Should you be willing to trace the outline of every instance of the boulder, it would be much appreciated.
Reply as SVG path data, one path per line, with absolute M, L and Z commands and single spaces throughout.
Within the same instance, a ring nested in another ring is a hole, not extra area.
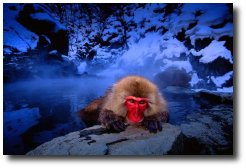
M 164 71 L 157 74 L 154 79 L 157 84 L 162 88 L 164 88 L 168 86 L 172 86 L 187 87 L 190 85 L 189 83 L 191 79 L 191 76 L 183 69 L 181 70 L 175 67 L 172 67 L 168 68 Z
M 231 93 L 224 93 L 214 92 L 207 90 L 202 90 L 193 94 L 193 99 L 194 99 L 196 103 L 200 105 L 200 108 L 209 108 L 215 106 L 213 105 L 225 104 L 232 105 L 233 103 L 233 94 Z
M 221 105 L 217 105 L 210 109 L 204 109 L 199 112 L 188 115 L 187 118 L 188 122 L 180 125 L 180 129 L 181 129 L 184 136 L 184 147 L 183 154 L 190 154 L 223 155 L 233 155 L 233 109 L 231 105 Z
M 85 129 L 81 131 L 73 132 L 64 136 L 56 138 L 39 146 L 35 149 L 26 154 L 30 156 L 43 155 L 88 155 L 157 155 L 176 154 L 181 153 L 182 149 L 182 135 L 180 129 L 172 125 L 165 123 L 161 132 L 154 134 L 140 127 L 128 126 L 126 130 L 120 133 L 110 133 L 101 126 L 95 126 Z

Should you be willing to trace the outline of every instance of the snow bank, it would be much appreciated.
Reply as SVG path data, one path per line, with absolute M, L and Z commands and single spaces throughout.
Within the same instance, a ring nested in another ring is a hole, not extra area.
M 193 71 L 192 66 L 189 61 L 174 61 L 166 59 L 163 60 L 164 65 L 160 67 L 162 68 L 159 68 L 163 71 L 170 67 L 176 67 L 181 70 L 184 70 L 188 73 L 192 71 L 192 69 Z
M 209 38 L 213 38 L 217 40 L 221 37 L 225 36 L 229 36 L 232 37 L 233 35 L 233 24 L 229 23 L 227 23 L 224 27 L 216 29 L 214 29 L 212 28 L 207 25 L 198 25 L 191 29 L 187 31 L 186 32 L 186 36 L 189 36 L 191 40 L 191 44 L 195 45 L 195 41 L 198 39 Z
M 190 38 L 193 45 L 194 45 L 196 39 L 202 39 L 206 37 L 211 38 L 213 38 L 217 40 L 221 37 L 226 35 L 232 37 L 233 35 L 233 27 L 232 23 L 227 23 L 224 27 L 215 29 L 216 28 L 211 28 L 211 26 L 223 23 L 225 19 L 226 20 L 232 19 L 229 13 L 230 12 L 229 7 L 225 4 L 185 4 L 181 11 L 184 13 L 191 13 L 195 14 L 196 12 L 200 12 L 200 15 L 196 17 L 193 15 L 198 24 L 190 30 L 186 31 L 186 36 Z M 190 19 L 190 24 L 192 20 L 193 19 Z M 181 15 L 182 19 L 183 15 Z
M 233 71 L 231 71 L 225 74 L 226 75 L 216 77 L 212 76 L 211 79 L 216 86 L 219 87 L 220 87 L 233 76 Z
M 212 62 L 219 57 L 221 57 L 227 60 L 231 63 L 233 63 L 231 51 L 224 47 L 225 41 L 219 41 L 213 40 L 207 47 L 199 51 L 198 52 L 193 49 L 191 49 L 191 53 L 196 56 L 202 56 L 199 61 L 203 63 L 208 63 Z
M 198 83 L 199 82 L 203 80 L 199 78 L 197 74 L 198 73 L 193 73 L 192 76 L 191 81 L 189 82 L 192 87 Z
M 21 52 L 26 52 L 30 49 L 32 49 L 36 48 L 39 37 L 34 33 L 28 30 L 19 23 L 16 19 L 19 12 L 20 8 L 18 4 L 4 4 L 3 13 L 4 14 L 3 21 L 3 27 L 4 31 L 3 36 L 3 45 L 5 46 L 9 46 L 12 48 L 14 48 Z M 9 49 L 4 47 L 4 53 L 9 54 L 11 53 Z M 15 10 L 11 10 L 10 7 L 12 7 L 13 6 L 17 9 Z
M 4 122 L 3 127 L 4 125 L 4 137 L 8 139 L 8 138 L 12 138 L 14 136 L 18 136 L 25 132 L 32 126 L 38 123 L 38 119 L 41 117 L 39 113 L 39 109 L 37 108 L 25 108 L 23 109 L 14 111 L 6 112 L 3 113 Z M 12 129 L 9 129 L 10 128 Z
M 231 93 L 233 93 L 233 85 L 232 87 L 228 87 L 218 88 L 217 89 L 218 92 Z
M 157 33 L 150 34 L 146 35 L 146 37 L 142 39 L 137 43 L 132 44 L 129 49 L 129 50 L 125 52 L 119 60 L 119 62 L 120 62 L 127 66 L 129 65 L 132 66 L 132 65 L 137 66 L 143 66 L 144 64 L 144 60 L 153 56 L 161 54 L 160 47 L 161 42 L 162 44 L 162 39 L 160 35 Z

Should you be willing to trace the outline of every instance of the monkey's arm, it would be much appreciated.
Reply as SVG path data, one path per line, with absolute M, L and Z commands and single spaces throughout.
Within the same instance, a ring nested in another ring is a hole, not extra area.
M 166 112 L 162 112 L 151 116 L 145 117 L 144 118 L 143 123 L 142 121 L 142 125 L 146 128 L 151 132 L 152 132 L 156 133 L 159 129 L 159 131 L 162 131 L 162 124 L 160 123 L 167 122 L 168 120 L 168 113 Z
M 98 120 L 100 108 L 103 100 L 103 97 L 101 97 L 97 99 L 92 102 L 83 109 L 78 112 L 78 115 L 82 121 L 84 121 L 87 126 L 92 126 L 96 124 L 98 124 Z
M 109 130 L 117 132 L 120 132 L 125 130 L 126 126 L 124 123 L 124 117 L 118 116 L 112 111 L 110 110 L 104 109 L 100 112 L 99 116 L 99 120 L 101 123 L 103 125 Z

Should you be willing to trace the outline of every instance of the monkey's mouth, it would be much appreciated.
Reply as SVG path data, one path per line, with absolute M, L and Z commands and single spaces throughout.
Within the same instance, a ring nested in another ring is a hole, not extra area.
M 135 124 L 140 123 L 143 119 L 144 118 L 142 114 L 132 113 L 133 112 L 129 112 L 127 113 L 127 117 L 128 121 L 132 124 Z
M 143 98 L 132 96 L 127 96 L 125 100 L 125 105 L 127 109 L 127 119 L 132 123 L 139 123 L 143 120 L 144 116 L 143 114 L 144 112 L 148 106 L 148 100 L 147 98 Z

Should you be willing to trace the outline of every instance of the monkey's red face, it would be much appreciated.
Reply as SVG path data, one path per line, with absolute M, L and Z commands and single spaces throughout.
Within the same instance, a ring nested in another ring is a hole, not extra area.
M 146 98 L 142 98 L 131 96 L 127 96 L 125 100 L 126 100 L 125 103 L 127 110 L 127 118 L 133 123 L 138 123 L 142 121 L 144 117 L 144 112 L 148 106 L 148 99 Z

